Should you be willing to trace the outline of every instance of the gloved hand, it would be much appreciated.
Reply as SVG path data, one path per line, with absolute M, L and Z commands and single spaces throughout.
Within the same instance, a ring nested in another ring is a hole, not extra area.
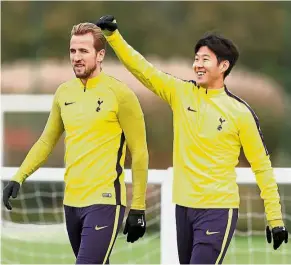
M 16 198 L 18 194 L 20 187 L 20 183 L 19 183 L 15 181 L 10 181 L 5 187 L 3 191 L 3 202 L 5 206 L 8 210 L 12 210 L 12 207 L 9 201 L 9 200 L 12 195 L 12 198 Z
M 268 225 L 266 228 L 266 234 L 267 242 L 270 243 L 272 242 L 272 237 L 273 239 L 273 246 L 274 250 L 278 249 L 283 242 L 283 240 L 286 244 L 288 241 L 288 232 L 285 227 L 274 227 L 271 231 Z
M 102 16 L 96 23 L 96 27 L 97 25 L 105 34 L 110 36 L 118 27 L 115 19 L 114 16 L 110 15 L 104 15 L 106 16 Z
M 127 242 L 131 242 L 132 243 L 136 241 L 140 238 L 145 234 L 146 228 L 145 211 L 143 210 L 130 210 L 128 214 L 128 215 L 123 233 L 126 235 L 127 233 Z

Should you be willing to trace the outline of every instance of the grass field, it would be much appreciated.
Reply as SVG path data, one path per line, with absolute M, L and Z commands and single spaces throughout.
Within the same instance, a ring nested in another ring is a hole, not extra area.
M 2 252 L 1 259 L 1 264 L 7 264 L 11 263 L 16 264 L 74 264 L 74 258 L 69 244 L 59 243 L 30 242 L 11 239 L 1 238 L 1 248 Z M 285 245 L 278 251 L 273 251 L 271 247 L 266 245 L 264 237 L 252 237 L 252 242 L 250 247 L 247 237 L 236 237 L 231 245 L 223 264 L 232 264 L 236 263 L 241 264 L 290 264 L 291 258 L 290 245 Z M 160 239 L 154 234 L 146 237 L 135 244 L 128 244 L 123 236 L 119 237 L 117 240 L 111 256 L 110 263 L 121 264 L 125 263 L 146 264 L 160 264 Z M 287 255 L 287 247 L 289 251 Z

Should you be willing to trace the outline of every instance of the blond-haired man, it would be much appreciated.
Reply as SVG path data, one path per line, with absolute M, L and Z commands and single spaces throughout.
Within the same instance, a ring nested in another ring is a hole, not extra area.
M 123 220 L 126 204 L 126 189 L 124 181 L 124 166 L 126 143 L 131 153 L 132 159 L 133 193 L 132 204 L 125 226 L 128 242 L 133 242 L 144 235 L 146 227 L 144 213 L 148 163 L 148 156 L 144 118 L 140 105 L 134 93 L 124 84 L 103 72 L 102 65 L 105 55 L 106 41 L 99 27 L 91 23 L 82 23 L 74 26 L 71 33 L 70 48 L 70 59 L 76 77 L 60 85 L 55 94 L 51 111 L 45 128 L 39 139 L 32 148 L 16 174 L 3 191 L 3 201 L 8 210 L 12 209 L 9 200 L 10 196 L 16 197 L 22 182 L 42 165 L 64 131 L 66 133 L 65 142 L 66 147 L 65 158 L 66 169 L 64 178 L 65 184 L 64 204 L 67 229 L 72 248 L 76 257 L 76 264 L 100 264 L 109 263 L 109 257 L 117 235 Z

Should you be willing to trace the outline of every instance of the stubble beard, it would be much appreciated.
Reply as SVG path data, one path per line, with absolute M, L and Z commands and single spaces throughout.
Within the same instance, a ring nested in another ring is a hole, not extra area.
M 82 73 L 80 73 L 76 72 L 75 68 L 73 69 L 77 78 L 84 79 L 85 79 L 89 78 L 96 69 L 97 67 L 97 65 L 96 65 L 93 67 L 88 69 L 84 69 L 86 70 Z

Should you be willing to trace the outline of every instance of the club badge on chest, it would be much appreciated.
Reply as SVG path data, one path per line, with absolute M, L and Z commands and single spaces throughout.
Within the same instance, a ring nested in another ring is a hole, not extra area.
M 217 130 L 220 131 L 223 129 L 223 124 L 226 120 L 221 117 L 219 119 L 220 124 L 218 125 Z
M 96 111 L 97 112 L 101 111 L 101 105 L 103 102 L 104 101 L 99 98 L 97 102 L 97 106 Z

